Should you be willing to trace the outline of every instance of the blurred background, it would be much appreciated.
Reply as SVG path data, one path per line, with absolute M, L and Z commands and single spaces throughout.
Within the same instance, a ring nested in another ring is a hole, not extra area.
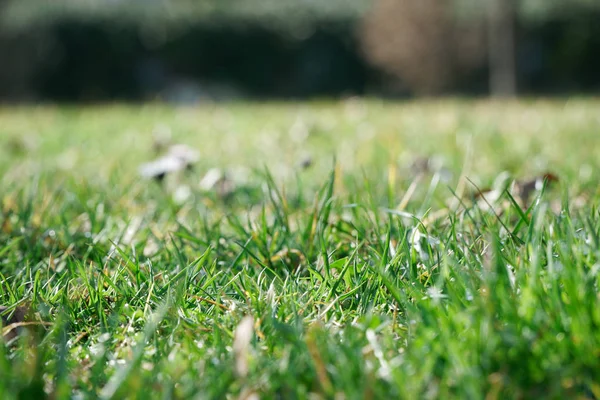
M 360 95 L 395 97 L 454 95 L 494 96 L 596 94 L 600 92 L 600 0 L 178 0 L 0 0 L 0 102 L 55 102 L 162 101 L 177 103 L 246 99 L 295 99 Z

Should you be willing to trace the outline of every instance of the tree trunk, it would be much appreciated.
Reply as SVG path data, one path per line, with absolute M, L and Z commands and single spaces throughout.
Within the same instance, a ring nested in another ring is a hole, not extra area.
M 490 78 L 490 94 L 494 97 L 510 97 L 515 96 L 517 91 L 516 74 L 515 47 L 516 0 L 488 0 L 488 38 L 489 42 L 488 46 Z

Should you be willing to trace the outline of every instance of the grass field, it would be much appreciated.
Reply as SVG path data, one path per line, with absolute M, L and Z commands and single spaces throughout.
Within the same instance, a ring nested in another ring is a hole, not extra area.
M 456 100 L 414 103 L 350 100 L 337 103 L 235 104 L 173 109 L 163 106 L 29 107 L 0 109 L 0 305 L 5 306 L 4 341 L 0 340 L 0 398 L 281 398 L 489 398 L 600 398 L 600 215 L 598 211 L 600 151 L 600 100 L 573 100 L 497 102 Z M 161 183 L 140 178 L 137 166 L 155 157 L 152 137 L 171 130 L 173 142 L 191 145 L 201 156 L 194 170 L 170 175 Z M 530 197 L 518 192 L 524 180 L 555 173 L 559 182 L 540 181 Z M 210 168 L 220 168 L 228 176 L 211 189 L 200 182 Z M 500 190 L 479 194 L 488 185 Z

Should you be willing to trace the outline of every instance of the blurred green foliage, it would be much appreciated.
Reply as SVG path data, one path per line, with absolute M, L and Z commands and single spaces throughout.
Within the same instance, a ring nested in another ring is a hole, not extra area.
M 365 20 L 373 16 L 373 5 L 384 0 L 112 0 L 108 1 L 90 0 L 0 0 L 0 57 L 4 62 L 0 67 L 0 99 L 48 99 L 57 100 L 148 99 L 183 81 L 187 91 L 194 85 L 225 85 L 239 97 L 285 97 L 337 96 L 348 94 L 405 94 L 429 92 L 422 87 L 437 81 L 440 68 L 422 68 L 433 63 L 422 58 L 429 53 L 442 67 L 453 64 L 447 58 L 456 59 L 455 71 L 438 86 L 454 92 L 482 94 L 487 92 L 486 40 L 480 29 L 486 18 L 486 3 L 478 0 L 454 0 L 454 17 L 466 31 L 466 38 L 482 38 L 478 51 L 448 44 L 448 36 L 442 33 L 433 38 L 424 32 L 439 24 L 415 15 L 384 15 L 371 20 L 372 26 L 383 26 L 379 18 L 388 18 L 392 31 L 374 39 L 388 47 L 374 61 L 373 42 L 365 41 Z M 596 22 L 600 16 L 600 0 L 520 0 L 518 4 L 518 42 L 517 55 L 519 87 L 522 93 L 595 92 L 600 86 L 600 29 Z M 401 69 L 415 72 L 404 77 L 385 54 L 399 48 L 396 41 L 403 28 L 412 24 L 418 38 L 407 40 L 421 49 L 404 49 L 403 61 L 411 64 Z M 138 82 L 145 62 L 154 63 L 155 75 L 164 75 L 150 84 Z M 438 49 L 461 53 L 437 58 Z M 457 35 L 456 41 L 464 43 L 463 36 Z
M 109 20 L 114 23 L 157 24 L 181 28 L 185 28 L 186 23 L 193 24 L 200 23 L 210 25 L 226 24 L 231 25 L 257 24 L 284 31 L 289 31 L 325 21 L 358 21 L 370 8 L 374 0 L 202 0 L 198 1 L 188 0 L 114 0 L 108 1 L 90 0 L 86 1 L 74 0 L 5 0 L 0 21 L 1 26 L 13 29 L 29 29 L 40 24 L 57 22 L 64 19 L 91 20 Z M 523 22 L 543 21 L 576 10 L 600 11 L 600 3 L 596 0 L 520 0 L 518 4 L 519 17 Z M 454 0 L 457 14 L 473 17 L 480 17 L 485 11 L 485 3 L 478 0 Z
M 200 1 L 180 0 L 165 1 L 161 0 L 146 1 L 132 0 L 92 1 L 60 0 L 49 2 L 41 0 L 8 1 L 4 13 L 3 24 L 15 28 L 27 29 L 42 23 L 51 23 L 65 19 L 72 19 L 94 21 L 102 20 L 114 23 L 162 25 L 174 29 L 183 29 L 187 26 L 198 24 L 211 26 L 220 25 L 239 26 L 255 24 L 285 32 L 293 32 L 311 27 L 320 22 L 333 21 L 356 21 L 369 9 L 370 0 L 330 0 L 326 1 L 312 0 L 204 0 Z

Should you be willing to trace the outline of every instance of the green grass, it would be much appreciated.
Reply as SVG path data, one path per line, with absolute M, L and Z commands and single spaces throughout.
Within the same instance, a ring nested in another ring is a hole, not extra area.
M 0 398 L 40 398 L 251 398 L 255 393 L 262 398 L 600 398 L 600 216 L 598 209 L 600 102 L 589 98 L 565 101 L 384 103 L 379 101 L 296 104 L 237 104 L 175 109 L 156 105 L 78 108 L 32 107 L 0 109 L 0 223 L 0 305 L 30 307 L 30 323 L 17 338 L 0 344 Z M 164 186 L 138 178 L 137 165 L 153 157 L 151 131 L 161 125 L 170 127 L 175 141 L 195 146 L 203 157 L 193 172 L 168 179 Z M 506 191 L 494 213 L 472 203 L 475 187 L 489 186 L 504 170 L 519 180 L 550 171 L 561 177 L 559 183 L 538 192 L 524 212 Z M 226 199 L 198 188 L 202 174 L 214 166 L 231 170 L 237 189 Z M 418 174 L 408 167 L 415 157 L 434 157 L 445 169 Z M 307 153 L 313 155 L 313 167 L 303 171 L 296 166 Z M 188 196 L 173 195 L 184 185 Z

